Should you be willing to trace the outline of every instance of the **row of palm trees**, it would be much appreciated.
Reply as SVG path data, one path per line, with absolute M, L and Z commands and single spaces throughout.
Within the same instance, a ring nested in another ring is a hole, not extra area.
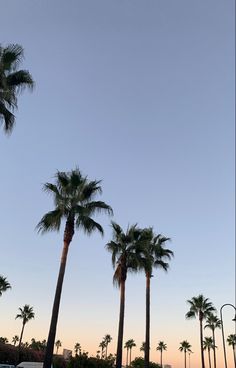
M 99 348 L 101 348 L 101 358 L 104 358 L 104 350 L 105 352 L 105 358 L 107 358 L 108 352 L 108 346 L 109 344 L 112 340 L 112 338 L 110 334 L 106 334 L 101 342 L 100 341 Z

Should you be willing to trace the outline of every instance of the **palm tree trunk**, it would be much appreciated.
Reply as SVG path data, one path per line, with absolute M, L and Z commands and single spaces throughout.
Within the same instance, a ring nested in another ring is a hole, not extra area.
M 214 368 L 216 368 L 216 353 L 215 338 L 215 332 L 213 328 L 212 332 L 213 344 L 213 356 Z
M 211 359 L 210 352 L 210 348 L 208 348 L 208 354 L 209 364 L 209 368 L 211 368 Z
M 107 358 L 107 353 L 108 345 L 106 345 L 106 360 Z
M 150 281 L 151 275 L 147 271 L 146 276 L 146 328 L 145 345 L 144 364 L 144 368 L 149 368 L 149 359 L 150 341 Z
M 236 348 L 234 344 L 233 346 L 233 350 L 234 360 L 234 364 L 235 368 L 236 368 Z
M 128 365 L 131 365 L 131 356 L 132 346 L 130 349 L 130 364 Z
M 186 365 L 187 365 L 186 360 L 186 351 L 184 351 L 184 367 L 187 368 Z
M 25 325 L 24 321 L 23 323 L 21 333 L 19 341 L 19 346 L 18 344 L 19 351 L 20 349 L 23 336 L 24 329 Z
M 200 323 L 200 342 L 201 352 L 201 356 L 202 368 L 205 368 L 204 354 L 203 347 L 203 329 L 202 322 L 202 318 L 199 317 Z
M 161 362 L 160 360 L 161 366 L 161 368 L 163 368 L 162 361 L 162 349 L 160 355 L 161 353 L 161 360 L 160 358 Z
M 127 352 L 126 363 L 127 368 L 128 366 L 128 346 L 127 348 Z
M 123 340 L 124 320 L 125 300 L 125 282 L 126 281 L 122 280 L 120 286 L 120 308 L 119 323 L 118 334 L 117 351 L 116 364 L 116 368 L 121 368 L 122 364 L 122 354 Z M 51 368 L 49 367 L 43 367 L 46 368 Z
M 64 234 L 64 244 L 62 252 L 61 260 L 56 289 L 53 306 L 51 320 L 48 337 L 44 361 L 43 368 L 51 368 L 52 364 L 53 353 L 55 340 L 57 323 L 61 296 L 63 282 L 65 271 L 69 246 L 72 240 L 74 233 L 74 216 L 68 217 L 66 222 Z

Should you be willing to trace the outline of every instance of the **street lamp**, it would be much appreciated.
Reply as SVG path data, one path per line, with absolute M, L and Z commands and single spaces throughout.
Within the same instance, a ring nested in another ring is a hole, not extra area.
M 222 332 L 223 348 L 224 352 L 225 368 L 227 368 L 227 362 L 226 349 L 225 344 L 224 329 L 223 322 L 222 309 L 226 306 L 230 306 L 234 308 L 235 312 L 235 317 L 231 320 L 235 322 L 235 335 L 236 333 L 236 308 L 233 304 L 227 303 L 223 305 L 222 306 L 220 309 L 220 314 L 222 330 Z

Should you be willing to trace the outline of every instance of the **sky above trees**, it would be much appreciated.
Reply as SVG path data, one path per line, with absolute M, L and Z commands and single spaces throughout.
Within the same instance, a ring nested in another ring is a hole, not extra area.
M 68 171 L 78 165 L 83 174 L 92 179 L 102 180 L 103 198 L 114 210 L 114 220 L 125 229 L 129 224 L 138 223 L 140 227 L 153 226 L 154 230 L 172 239 L 168 247 L 176 253 L 167 275 L 160 271 L 155 271 L 152 281 L 151 307 L 151 360 L 158 361 L 159 357 L 155 348 L 161 339 L 167 344 L 166 362 L 182 368 L 183 356 L 178 350 L 180 341 L 188 340 L 193 348 L 192 362 L 199 362 L 198 321 L 185 321 L 185 314 L 188 309 L 186 300 L 201 293 L 210 299 L 218 310 L 223 303 L 234 303 L 234 106 L 234 0 L 175 1 L 133 0 L 125 1 L 95 0 L 45 1 L 20 1 L 4 0 L 1 4 L 0 42 L 4 45 L 15 43 L 22 45 L 25 51 L 25 59 L 21 67 L 30 71 L 36 83 L 34 93 L 26 92 L 19 98 L 15 129 L 10 137 L 0 134 L 2 179 L 1 184 L 1 271 L 13 287 L 1 296 L 2 334 L 10 339 L 20 332 L 21 323 L 14 319 L 20 306 L 28 304 L 34 307 L 35 318 L 25 330 L 24 339 L 30 341 L 32 337 L 41 340 L 47 337 L 48 329 L 62 243 L 62 233 L 42 236 L 37 234 L 35 227 L 43 215 L 53 207 L 51 199 L 42 192 L 43 182 L 52 182 L 55 170 Z M 82 234 L 76 234 L 71 245 L 62 297 L 57 336 L 65 348 L 72 348 L 78 340 L 85 351 L 95 354 L 104 334 L 110 334 L 113 338 L 108 351 L 115 352 L 118 320 L 119 292 L 112 285 L 113 272 L 110 256 L 104 245 L 112 238 L 109 220 L 105 216 L 100 219 L 105 231 L 104 239 L 97 235 L 87 238 Z M 132 356 L 141 355 L 139 349 L 144 339 L 145 317 L 145 275 L 128 275 L 124 341 L 133 338 L 138 346 L 132 350 Z M 232 333 L 231 311 L 225 310 L 226 333 Z M 222 352 L 220 332 L 215 334 Z

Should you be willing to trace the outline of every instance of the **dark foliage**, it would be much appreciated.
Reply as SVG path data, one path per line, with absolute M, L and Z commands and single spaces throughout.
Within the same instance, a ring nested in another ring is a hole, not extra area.
M 74 357 L 72 357 L 67 366 L 67 368 L 113 368 L 114 364 L 114 360 L 106 359 L 100 359 L 92 357 L 88 357 L 88 355 L 86 354 L 81 354 L 81 355 Z
M 144 368 L 144 359 L 141 357 L 136 357 L 131 363 L 131 367 L 134 368 Z M 149 364 L 149 368 L 160 368 L 162 367 L 158 364 L 150 361 Z

